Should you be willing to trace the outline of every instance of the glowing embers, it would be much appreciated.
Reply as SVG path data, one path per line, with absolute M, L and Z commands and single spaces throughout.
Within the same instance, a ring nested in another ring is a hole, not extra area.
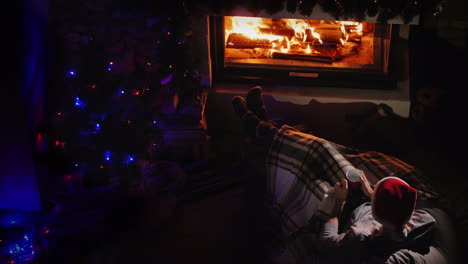
M 344 21 L 305 20 L 299 19 L 279 19 L 252 17 L 241 17 L 225 16 L 224 20 L 225 32 L 225 59 L 254 58 L 279 59 L 322 62 L 330 63 L 343 60 L 348 57 L 359 56 L 362 50 L 370 50 L 368 46 L 373 44 L 374 24 Z M 352 59 L 355 64 L 372 64 L 372 54 L 365 54 L 359 59 Z

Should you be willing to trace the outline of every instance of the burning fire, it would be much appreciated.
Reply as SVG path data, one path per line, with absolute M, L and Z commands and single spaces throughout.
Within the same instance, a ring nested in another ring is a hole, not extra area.
M 276 19 L 253 17 L 241 17 L 227 16 L 225 19 L 225 48 L 248 49 L 260 48 L 267 51 L 266 56 L 271 58 L 279 55 L 292 54 L 302 56 L 328 56 L 335 58 L 336 50 L 350 43 L 360 43 L 363 32 L 363 23 L 348 21 L 334 21 L 291 19 Z

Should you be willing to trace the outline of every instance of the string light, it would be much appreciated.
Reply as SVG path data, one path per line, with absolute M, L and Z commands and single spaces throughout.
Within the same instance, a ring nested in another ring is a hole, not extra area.
M 32 236 L 32 232 L 25 232 L 22 236 L 18 238 L 13 242 L 10 241 L 10 243 L 1 248 L 0 254 L 2 255 L 7 252 L 7 261 L 1 263 L 10 263 L 8 264 L 17 263 L 31 263 L 32 259 L 33 259 L 35 254 L 33 246 Z
M 169 74 L 167 77 L 163 78 L 160 82 L 161 85 L 167 85 L 173 78 L 173 74 Z
M 76 107 L 84 107 L 85 105 L 82 100 L 78 97 L 75 97 L 74 104 Z
M 62 142 L 58 140 L 55 140 L 55 147 L 60 148 L 62 148 L 62 150 L 65 146 L 65 142 Z
M 107 69 L 108 71 L 112 71 L 112 67 L 114 63 L 112 60 L 111 62 L 109 62 Z
M 110 161 L 111 159 L 111 151 L 110 150 L 106 150 L 104 154 L 104 158 L 106 161 Z
M 124 164 L 128 164 L 134 162 L 134 158 L 135 159 L 133 155 L 128 155 L 124 161 Z
M 75 70 L 71 69 L 69 71 L 68 69 L 67 76 L 70 77 L 75 77 L 77 74 Z
M 42 229 L 42 234 L 46 235 L 50 233 L 51 230 L 49 229 L 51 228 L 45 227 Z
M 40 133 L 37 133 L 36 139 L 36 143 L 39 144 L 41 144 L 44 138 L 42 134 L 43 133 L 38 132 Z

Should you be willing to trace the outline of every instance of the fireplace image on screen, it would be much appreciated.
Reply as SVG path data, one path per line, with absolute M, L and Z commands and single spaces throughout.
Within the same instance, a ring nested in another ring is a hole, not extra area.
M 345 82 L 345 86 L 362 85 L 364 81 L 388 81 L 390 48 L 392 29 L 392 24 L 378 24 L 366 22 L 346 21 L 312 20 L 289 18 L 274 18 L 231 16 L 211 17 L 212 46 L 214 50 L 212 58 L 219 77 L 226 79 L 257 79 L 306 84 L 311 81 L 321 85 L 335 85 L 340 78 L 340 86 Z M 389 88 L 387 82 L 382 88 Z
M 347 63 L 355 67 L 373 63 L 373 46 L 374 24 L 354 22 L 292 19 L 279 19 L 248 17 L 239 17 L 225 16 L 224 20 L 225 30 L 225 57 L 227 63 L 260 63 L 253 60 L 258 59 L 271 59 L 262 61 L 266 64 L 288 64 L 287 60 L 293 60 L 297 64 L 308 66 L 317 66 L 309 61 L 340 65 Z

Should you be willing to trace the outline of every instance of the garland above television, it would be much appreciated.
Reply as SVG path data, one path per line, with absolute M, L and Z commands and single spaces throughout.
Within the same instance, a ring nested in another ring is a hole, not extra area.
M 431 14 L 435 16 L 440 15 L 445 0 L 267 0 L 226 0 L 222 1 L 216 0 L 188 0 L 184 5 L 190 8 L 196 8 L 203 6 L 209 9 L 215 13 L 229 12 L 239 6 L 247 8 L 250 12 L 257 13 L 264 11 L 270 14 L 274 14 L 286 8 L 289 13 L 298 13 L 302 15 L 310 16 L 314 8 L 318 5 L 325 12 L 329 14 L 338 20 L 351 20 L 362 21 L 369 17 L 376 17 L 379 23 L 387 23 L 388 20 L 399 17 L 406 23 L 411 22 L 416 16 L 424 14 Z

